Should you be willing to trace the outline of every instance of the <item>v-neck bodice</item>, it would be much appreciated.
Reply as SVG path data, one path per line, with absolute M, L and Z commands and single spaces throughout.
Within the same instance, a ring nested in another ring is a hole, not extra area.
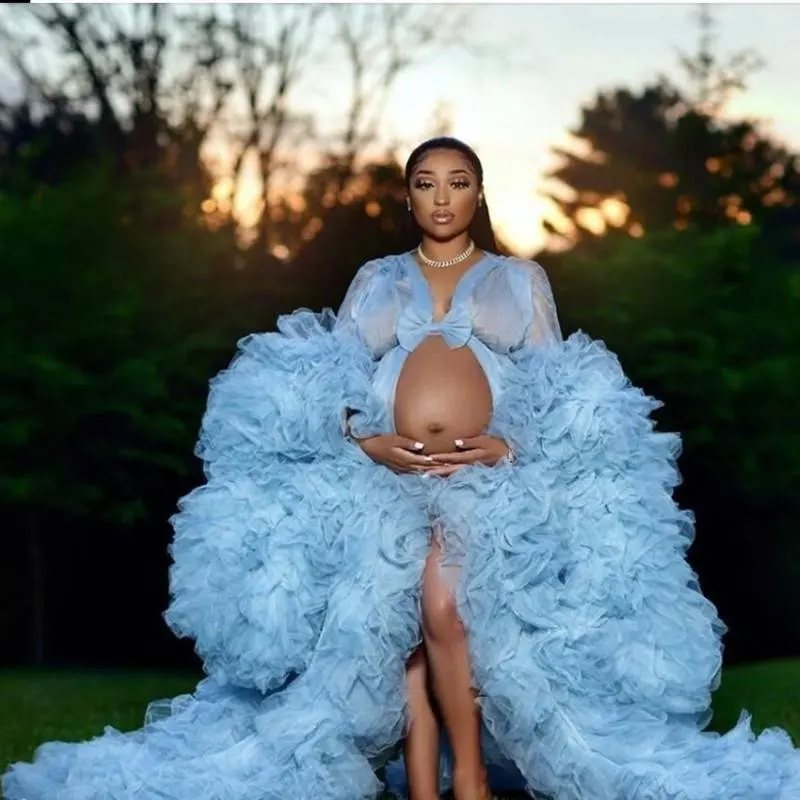
M 472 350 L 485 372 L 495 400 L 502 390 L 505 367 L 511 355 L 522 348 L 546 346 L 561 340 L 555 305 L 544 269 L 532 262 L 488 253 L 463 273 L 453 292 L 449 310 L 440 320 L 435 319 L 434 299 L 429 283 L 411 252 L 367 262 L 357 273 L 338 312 L 336 327 L 356 334 L 378 363 L 375 374 L 375 390 L 391 404 L 397 379 L 407 357 L 430 335 L 440 335 L 451 348 L 466 346 Z
M 448 310 L 441 320 L 435 320 L 435 300 L 429 281 L 424 274 L 413 253 L 405 253 L 408 264 L 408 272 L 413 282 L 414 289 L 417 293 L 420 304 L 426 307 L 426 311 L 430 311 L 431 321 L 436 322 L 444 321 L 451 313 L 460 301 L 462 296 L 469 288 L 469 284 L 475 281 L 476 275 L 480 273 L 481 268 L 492 262 L 489 254 L 485 254 L 466 269 L 459 278 L 451 296 Z
M 490 258 L 485 256 L 469 267 L 460 277 L 450 298 L 448 311 L 438 320 L 435 314 L 435 300 L 429 283 L 413 255 L 407 254 L 411 299 L 399 313 L 397 324 L 397 339 L 400 346 L 410 353 L 426 338 L 431 335 L 440 335 L 450 347 L 460 347 L 468 344 L 473 332 L 472 318 L 464 297 L 469 295 L 470 285 L 479 279 L 481 268 L 486 269 L 491 263 Z
M 527 345 L 543 345 L 561 338 L 555 306 L 549 284 L 543 269 L 533 262 L 488 253 L 463 273 L 454 290 L 448 312 L 439 321 L 434 318 L 434 300 L 429 284 L 412 253 L 408 252 L 368 262 L 361 268 L 352 282 L 337 316 L 337 326 L 355 332 L 377 359 L 395 347 L 414 348 L 428 335 L 439 333 L 453 346 L 462 346 L 474 337 L 495 353 L 506 355 Z

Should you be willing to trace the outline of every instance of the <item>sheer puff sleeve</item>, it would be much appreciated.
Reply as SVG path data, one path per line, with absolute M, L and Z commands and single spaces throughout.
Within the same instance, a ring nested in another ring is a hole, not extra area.
M 196 451 L 209 475 L 260 473 L 276 460 L 309 461 L 341 455 L 343 448 L 352 446 L 344 436 L 344 421 L 350 414 L 360 431 L 384 430 L 385 412 L 372 389 L 375 361 L 357 332 L 355 322 L 374 271 L 366 264 L 352 283 L 338 315 L 328 308 L 319 313 L 304 309 L 279 317 L 276 332 L 253 334 L 241 340 L 232 363 L 211 381 L 209 397 Z
M 357 335 L 359 330 L 358 321 L 364 313 L 371 291 L 380 272 L 381 260 L 374 260 L 366 263 L 360 267 L 350 284 L 336 316 L 335 328 L 340 331 L 344 331 Z
M 529 276 L 530 297 L 532 317 L 525 338 L 525 345 L 532 347 L 538 347 L 562 342 L 563 338 L 559 322 L 556 304 L 548 277 L 544 269 L 535 262 L 526 261 L 521 263 Z
M 514 461 L 523 464 L 530 462 L 541 452 L 541 433 L 542 417 L 547 414 L 549 392 L 552 388 L 546 366 L 556 358 L 555 352 L 563 348 L 563 337 L 559 322 L 556 304 L 548 276 L 538 263 L 521 259 L 513 259 L 514 266 L 526 277 L 517 287 L 526 293 L 529 317 L 522 339 L 510 356 L 510 362 L 504 376 L 503 390 L 496 405 L 488 432 L 506 442 L 512 451 Z
M 525 345 L 514 352 L 504 375 L 503 389 L 495 410 L 489 432 L 505 440 L 513 450 L 518 463 L 538 469 L 543 465 L 555 465 L 559 481 L 568 482 L 575 471 L 590 467 L 599 469 L 612 460 L 614 470 L 640 462 L 644 454 L 658 455 L 671 465 L 680 447 L 679 438 L 671 434 L 656 433 L 650 413 L 661 405 L 629 381 L 618 358 L 604 343 L 578 331 L 563 339 L 558 323 L 555 304 L 546 274 L 540 266 L 529 264 L 534 315 L 527 331 Z

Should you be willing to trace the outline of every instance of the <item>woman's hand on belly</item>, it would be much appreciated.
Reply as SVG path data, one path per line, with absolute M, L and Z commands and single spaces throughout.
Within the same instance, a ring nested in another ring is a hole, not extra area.
M 511 457 L 511 451 L 508 445 L 504 440 L 488 435 L 482 435 L 469 438 L 455 440 L 454 445 L 457 449 L 451 452 L 432 454 L 433 462 L 442 465 L 429 468 L 428 473 L 435 475 L 449 475 L 466 466 L 477 464 L 488 466 L 493 466 L 503 459 Z
M 422 455 L 424 444 L 413 439 L 397 435 L 387 434 L 354 440 L 373 461 L 397 473 L 412 473 L 430 469 L 432 465 L 432 457 L 428 455 Z

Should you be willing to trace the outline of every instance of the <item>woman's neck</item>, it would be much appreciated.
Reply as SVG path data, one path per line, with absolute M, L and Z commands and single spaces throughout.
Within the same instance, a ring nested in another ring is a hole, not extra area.
M 426 257 L 435 260 L 446 260 L 457 257 L 466 251 L 471 241 L 469 233 L 465 232 L 454 239 L 445 242 L 439 241 L 423 236 L 421 243 L 421 248 Z

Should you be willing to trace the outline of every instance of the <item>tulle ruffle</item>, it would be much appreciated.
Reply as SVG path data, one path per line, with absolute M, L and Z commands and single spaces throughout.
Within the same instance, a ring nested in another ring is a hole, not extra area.
M 719 683 L 724 627 L 713 605 L 704 597 L 685 556 L 694 534 L 692 515 L 676 506 L 671 495 L 680 478 L 675 462 L 680 449 L 678 436 L 657 431 L 649 415 L 658 404 L 627 380 L 616 357 L 601 343 L 579 332 L 560 346 L 520 355 L 506 377 L 508 382 L 493 421 L 493 431 L 512 440 L 519 454 L 516 464 L 457 472 L 436 498 L 451 553 L 461 554 L 462 570 L 457 599 L 470 636 L 472 658 L 488 730 L 536 791 L 564 800 L 785 800 L 800 797 L 800 757 L 785 732 L 771 729 L 755 739 L 746 713 L 735 729 L 722 737 L 701 731 L 709 721 L 711 693 Z
M 132 735 L 110 731 L 87 744 L 45 744 L 32 765 L 15 765 L 2 782 L 8 800 L 353 800 L 375 797 L 381 787 L 374 770 L 394 754 L 404 726 L 404 661 L 419 641 L 419 586 L 433 520 L 443 532 L 448 561 L 458 569 L 457 601 L 467 627 L 491 759 L 513 761 L 530 788 L 557 800 L 796 800 L 800 795 L 800 759 L 786 733 L 776 729 L 754 737 L 747 715 L 724 737 L 704 732 L 712 691 L 719 679 L 724 628 L 685 559 L 694 532 L 692 515 L 674 505 L 679 438 L 656 430 L 649 416 L 657 404 L 627 380 L 616 358 L 602 344 L 578 333 L 559 346 L 515 356 L 491 429 L 513 442 L 518 460 L 492 468 L 472 467 L 444 480 L 397 476 L 371 463 L 338 429 L 342 407 L 354 408 L 379 427 L 381 411 L 369 396 L 369 366 L 355 341 L 334 334 L 318 317 L 300 315 L 284 321 L 281 333 L 247 341 L 237 363 L 215 383 L 200 448 L 208 463 L 209 483 L 186 497 L 176 518 L 169 623 L 179 634 L 193 636 L 210 675 L 193 696 L 153 706 L 150 724 Z M 402 774 L 394 761 L 389 776 Z
M 341 456 L 347 445 L 342 433 L 347 410 L 355 411 L 354 421 L 365 433 L 386 430 L 386 409 L 371 390 L 375 363 L 354 333 L 335 328 L 335 317 L 329 309 L 319 313 L 301 309 L 277 319 L 277 332 L 253 334 L 239 341 L 237 354 L 230 365 L 212 380 L 196 452 L 203 461 L 208 477 L 235 478 L 245 475 L 260 479 L 286 461 L 311 461 Z
M 354 335 L 335 329 L 333 315 L 302 310 L 279 318 L 276 332 L 249 336 L 239 342 L 239 351 L 229 367 L 213 379 L 197 448 L 209 481 L 182 499 L 172 522 L 175 534 L 171 549 L 170 591 L 173 599 L 164 617 L 176 635 L 192 638 L 208 672 L 218 681 L 269 692 L 305 670 L 320 632 L 332 583 L 341 570 L 344 543 L 341 535 L 357 505 L 372 464 L 342 433 L 346 413 L 353 412 L 362 429 L 384 429 L 385 411 L 370 389 L 374 363 Z
M 405 721 L 405 658 L 419 643 L 419 588 L 430 537 L 428 514 L 416 491 L 390 472 L 352 457 L 348 471 L 284 472 L 283 487 L 276 482 L 251 493 L 249 484 L 196 497 L 179 516 L 175 596 L 169 619 L 181 614 L 218 628 L 199 631 L 217 646 L 204 651 L 209 676 L 192 696 L 152 703 L 144 729 L 127 735 L 111 729 L 87 744 L 48 743 L 38 750 L 33 764 L 16 764 L 2 779 L 6 800 L 357 800 L 376 797 L 383 786 L 375 771 L 393 755 Z M 294 481 L 315 484 L 314 495 L 300 486 L 293 498 L 310 504 L 292 508 L 284 527 L 273 524 L 270 508 L 276 491 L 289 492 Z M 297 542 L 292 542 L 294 512 L 308 526 Z

